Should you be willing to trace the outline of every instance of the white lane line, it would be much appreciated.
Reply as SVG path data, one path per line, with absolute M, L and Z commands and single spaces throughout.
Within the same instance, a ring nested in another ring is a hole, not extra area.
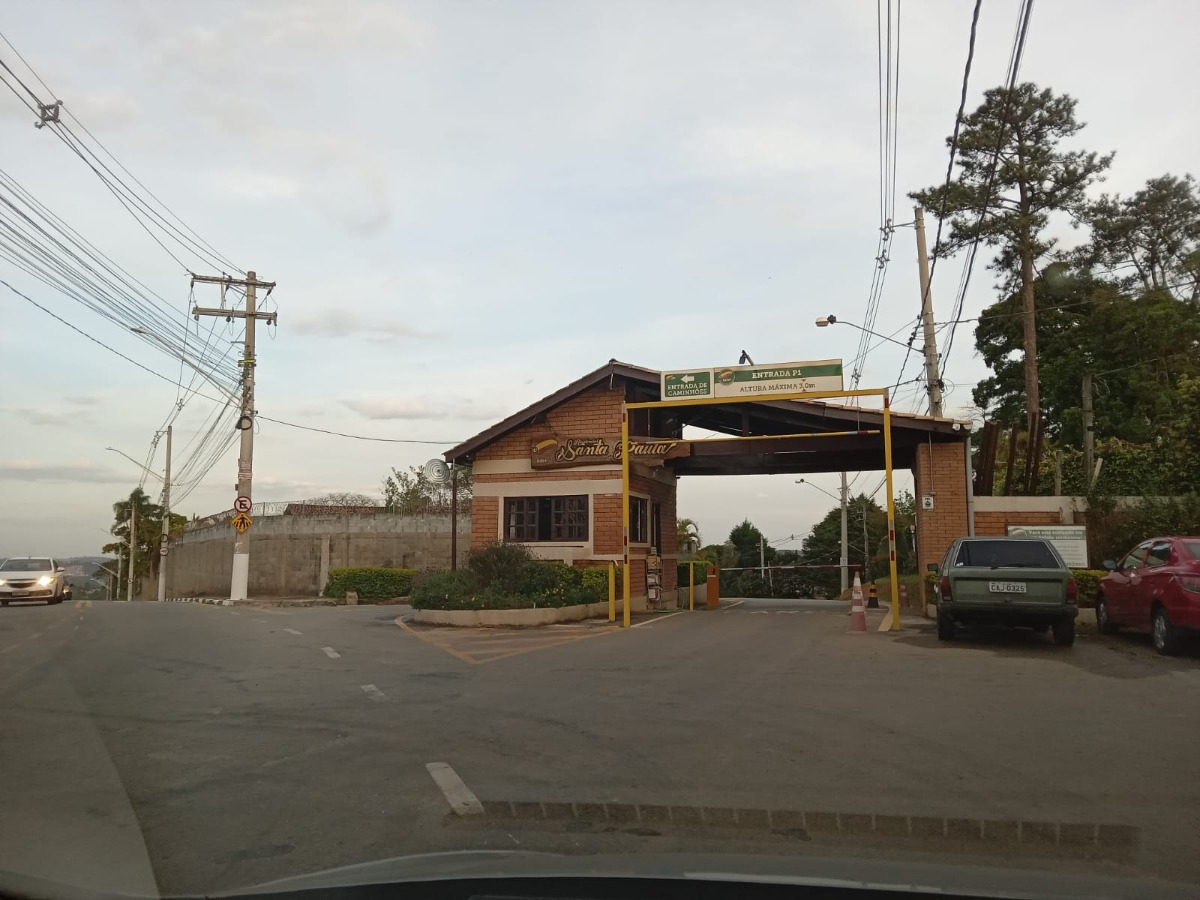
M 750 613 L 752 615 L 760 614 L 765 615 L 770 614 L 771 610 L 751 610 Z
M 30 636 L 31 639 L 39 638 L 40 637 L 42 633 L 40 632 L 35 632 L 37 633 L 32 633 Z
M 790 615 L 794 614 L 798 614 L 801 610 L 778 610 L 775 614 L 786 614 Z
M 724 606 L 725 609 L 731 609 L 741 605 L 746 601 L 742 600 L 738 600 L 728 604 Z
M 300 635 L 303 633 L 291 627 L 286 627 L 282 630 L 294 635 Z
M 656 622 L 661 621 L 686 612 L 686 610 L 682 610 L 677 612 L 656 616 L 655 618 L 642 621 L 632 626 L 634 628 L 652 624 Z
M 427 770 L 444 795 L 454 813 L 461 816 L 470 815 L 481 815 L 484 811 L 480 801 L 451 767 L 445 762 L 432 762 L 425 765 Z
M 340 658 L 340 654 L 331 647 L 325 647 L 321 649 L 329 658 L 334 659 Z
M 377 701 L 384 701 L 387 699 L 385 694 L 373 684 L 361 685 L 361 688 L 366 695 L 371 699 Z

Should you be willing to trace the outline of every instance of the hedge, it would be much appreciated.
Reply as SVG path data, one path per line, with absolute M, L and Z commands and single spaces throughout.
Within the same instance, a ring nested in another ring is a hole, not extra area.
M 339 568 L 331 569 L 324 593 L 328 597 L 345 598 L 347 592 L 355 591 L 360 599 L 388 599 L 406 596 L 410 593 L 417 572 L 411 569 L 393 568 Z
M 537 560 L 521 554 L 485 548 L 474 552 L 483 555 L 462 571 L 429 571 L 416 578 L 409 600 L 415 609 L 460 610 L 478 610 L 565 607 L 597 602 L 607 599 L 607 568 L 580 569 L 561 562 Z
M 690 563 L 694 571 L 694 582 L 696 586 L 705 586 L 707 577 L 708 564 L 702 561 L 694 560 Z M 688 569 L 689 563 L 677 563 L 677 586 L 680 588 L 687 588 L 689 583 Z

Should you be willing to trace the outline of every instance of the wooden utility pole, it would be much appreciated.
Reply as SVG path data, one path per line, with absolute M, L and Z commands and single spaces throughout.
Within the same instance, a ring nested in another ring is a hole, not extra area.
M 943 396 L 938 362 L 931 292 L 928 252 L 926 242 L 923 207 L 917 205 L 914 209 L 921 295 L 921 312 L 924 340 L 925 372 L 931 415 L 938 417 L 943 416 Z
M 166 600 L 166 578 L 170 516 L 171 463 L 172 447 L 172 425 L 168 425 L 166 432 L 166 457 L 163 490 L 163 498 L 161 540 L 159 553 L 158 590 L 157 598 L 161 602 Z
M 192 284 L 199 283 L 219 284 L 222 288 L 222 306 L 218 308 L 193 307 L 193 315 L 198 319 L 202 315 L 223 317 L 228 321 L 234 318 L 244 319 L 245 324 L 242 384 L 241 414 L 237 424 L 241 439 L 238 466 L 237 495 L 252 499 L 254 417 L 256 413 L 254 399 L 255 343 L 255 323 L 260 318 L 273 325 L 277 319 L 277 313 L 258 312 L 257 307 L 257 288 L 266 288 L 269 295 L 276 283 L 257 280 L 255 271 L 248 271 L 245 279 L 237 279 L 226 276 L 206 276 L 192 275 Z M 234 601 L 246 599 L 248 594 L 249 559 L 249 537 L 243 531 L 235 539 L 230 598 Z M 245 310 L 226 308 L 224 304 L 225 290 L 230 287 L 245 287 Z
M 1084 463 L 1084 480 L 1085 490 L 1090 490 L 1093 479 L 1095 459 L 1094 431 L 1093 386 L 1093 376 L 1091 372 L 1083 375 L 1082 390 L 1083 447 Z

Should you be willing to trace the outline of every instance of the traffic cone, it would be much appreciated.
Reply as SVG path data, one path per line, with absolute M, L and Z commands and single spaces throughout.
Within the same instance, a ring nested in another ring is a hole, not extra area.
M 878 595 L 878 590 L 875 582 L 871 582 L 868 586 L 868 592 L 866 608 L 871 609 L 875 609 L 879 608 Z
M 851 623 L 850 634 L 864 634 L 867 632 L 865 610 L 863 603 L 863 594 L 860 576 L 856 572 L 853 584 L 851 606 Z

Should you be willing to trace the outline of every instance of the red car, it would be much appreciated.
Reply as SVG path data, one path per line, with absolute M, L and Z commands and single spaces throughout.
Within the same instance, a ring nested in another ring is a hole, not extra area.
M 1200 634 L 1200 537 L 1159 537 L 1142 542 L 1120 561 L 1106 560 L 1104 564 L 1109 573 L 1101 579 L 1095 603 L 1097 627 L 1103 634 L 1114 634 L 1122 626 L 1150 630 L 1155 648 L 1165 656 L 1178 652 L 1181 637 L 1186 634 Z

